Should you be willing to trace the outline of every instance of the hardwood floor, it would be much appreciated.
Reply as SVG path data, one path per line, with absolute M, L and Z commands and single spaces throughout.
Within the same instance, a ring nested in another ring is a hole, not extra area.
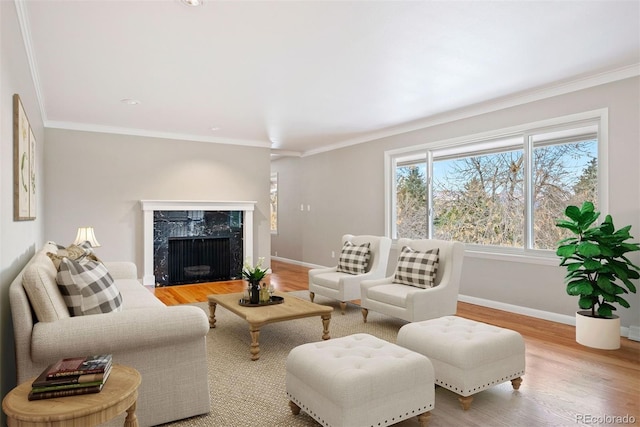
M 566 402 L 580 400 L 583 406 L 587 402 L 593 416 L 633 416 L 636 424 L 640 422 L 640 343 L 622 337 L 621 349 L 613 351 L 592 349 L 575 343 L 575 328 L 571 326 L 465 303 L 459 302 L 457 315 L 463 317 L 518 331 L 524 337 L 526 344 L 527 372 L 524 377 L 525 383 L 557 394 L 556 398 Z M 208 294 L 242 292 L 246 284 L 242 280 L 191 285 L 164 287 L 153 289 L 154 294 L 167 305 L 173 305 L 207 301 Z M 266 280 L 281 291 L 307 290 L 307 274 L 308 268 L 272 260 L 272 272 Z

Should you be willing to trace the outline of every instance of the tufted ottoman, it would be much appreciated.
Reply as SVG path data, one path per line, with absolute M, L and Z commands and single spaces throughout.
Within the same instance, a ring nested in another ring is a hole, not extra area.
M 422 427 L 426 426 L 435 398 L 433 366 L 427 357 L 367 334 L 355 334 L 346 337 L 301 345 L 291 350 L 286 361 L 286 388 L 290 406 L 294 415 L 299 414 L 301 408 L 323 426 L 367 427 L 389 426 L 416 415 Z
M 446 316 L 440 318 L 407 324 L 399 330 L 397 341 L 399 345 L 427 356 L 433 364 L 436 384 L 448 389 L 458 394 L 460 403 L 465 411 L 470 407 L 474 394 L 487 388 L 510 380 L 514 389 L 518 391 L 525 369 L 525 345 L 522 336 L 514 331 L 454 316 Z

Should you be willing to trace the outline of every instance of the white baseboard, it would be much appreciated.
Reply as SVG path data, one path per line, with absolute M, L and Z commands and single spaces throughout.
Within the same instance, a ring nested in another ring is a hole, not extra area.
M 633 325 L 629 327 L 629 331 L 628 338 L 632 340 L 639 341 L 640 341 L 640 326 L 635 326 Z
M 282 262 L 301 266 L 309 268 L 327 268 L 326 266 L 322 266 L 320 265 L 307 263 L 299 261 L 281 257 L 273 256 L 271 256 L 271 259 Z
M 466 295 L 459 295 L 458 300 L 464 302 L 481 306 L 509 312 L 568 325 L 575 326 L 575 316 L 566 315 L 510 304 L 500 302 Z M 629 327 L 621 326 L 620 335 L 636 341 L 640 341 L 640 326 L 633 326 Z M 328 268 L 325 266 L 317 265 L 281 257 L 272 256 L 271 259 L 283 262 L 310 268 Z
M 463 302 L 500 310 L 532 317 L 564 324 L 575 326 L 575 316 L 571 316 L 535 309 L 489 300 L 471 296 L 459 295 L 458 300 Z M 620 327 L 620 336 L 632 338 L 630 336 L 630 327 Z M 640 339 L 640 328 L 638 327 L 639 341 Z

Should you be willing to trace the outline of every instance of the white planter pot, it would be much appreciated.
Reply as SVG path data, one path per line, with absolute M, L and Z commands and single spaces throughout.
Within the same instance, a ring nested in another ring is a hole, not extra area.
M 617 315 L 612 318 L 598 318 L 590 316 L 591 311 L 578 311 L 576 314 L 576 341 L 580 344 L 597 349 L 614 350 L 620 348 L 620 319 Z

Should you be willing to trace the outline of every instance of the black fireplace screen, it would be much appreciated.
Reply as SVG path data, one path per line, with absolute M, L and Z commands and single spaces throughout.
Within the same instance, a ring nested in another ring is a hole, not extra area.
M 181 237 L 177 238 L 169 238 L 168 273 L 169 285 L 205 282 L 221 280 L 228 280 L 230 276 L 231 258 L 229 237 Z

